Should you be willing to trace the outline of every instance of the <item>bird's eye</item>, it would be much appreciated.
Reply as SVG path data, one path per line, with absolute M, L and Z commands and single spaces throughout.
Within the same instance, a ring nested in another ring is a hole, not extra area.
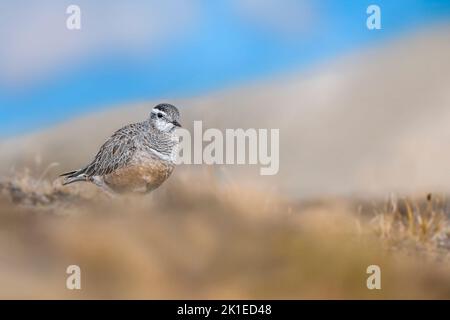
M 160 118 L 162 118 L 164 116 L 160 113 L 158 113 L 157 117 Z

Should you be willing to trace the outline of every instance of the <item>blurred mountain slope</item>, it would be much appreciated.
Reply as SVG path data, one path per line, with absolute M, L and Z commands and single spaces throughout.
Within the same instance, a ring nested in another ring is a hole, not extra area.
M 193 120 L 203 120 L 204 127 L 233 128 L 280 128 L 280 170 L 278 175 L 269 177 L 258 175 L 258 166 L 229 166 L 224 170 L 217 170 L 217 174 L 238 181 L 249 181 L 300 197 L 339 194 L 383 195 L 390 191 L 401 192 L 450 191 L 449 153 L 450 137 L 450 26 L 440 26 L 388 43 L 383 47 L 369 48 L 316 68 L 300 75 L 290 75 L 260 83 L 190 99 L 170 101 L 181 107 L 182 123 L 191 129 Z M 5 174 L 13 167 L 32 166 L 37 156 L 42 164 L 57 162 L 61 164 L 57 171 L 78 167 L 89 161 L 103 141 L 116 129 L 127 123 L 144 119 L 157 101 L 115 108 L 83 117 L 40 132 L 0 142 L 0 174 Z M 179 170 L 189 171 L 193 166 L 185 166 Z

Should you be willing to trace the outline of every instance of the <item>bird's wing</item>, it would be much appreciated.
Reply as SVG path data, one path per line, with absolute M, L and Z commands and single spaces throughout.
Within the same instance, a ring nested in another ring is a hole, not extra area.
M 129 125 L 115 132 L 101 147 L 92 163 L 88 165 L 84 171 L 85 175 L 90 177 L 98 175 L 106 175 L 116 170 L 125 166 L 130 160 L 136 149 L 136 145 L 135 141 L 138 134 L 137 130 L 133 125 Z

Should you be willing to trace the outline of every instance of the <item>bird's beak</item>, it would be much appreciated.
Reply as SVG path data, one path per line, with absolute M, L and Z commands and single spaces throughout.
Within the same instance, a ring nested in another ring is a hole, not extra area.
M 181 127 L 181 125 L 178 121 L 174 120 L 172 123 L 177 127 Z

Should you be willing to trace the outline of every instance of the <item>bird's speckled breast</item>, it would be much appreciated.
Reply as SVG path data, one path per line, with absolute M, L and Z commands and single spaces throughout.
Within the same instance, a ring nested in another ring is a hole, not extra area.
M 174 168 L 174 164 L 170 162 L 159 159 L 146 153 L 137 153 L 127 166 L 116 170 L 104 177 L 104 180 L 108 186 L 117 192 L 149 192 L 160 186 L 171 174 Z

